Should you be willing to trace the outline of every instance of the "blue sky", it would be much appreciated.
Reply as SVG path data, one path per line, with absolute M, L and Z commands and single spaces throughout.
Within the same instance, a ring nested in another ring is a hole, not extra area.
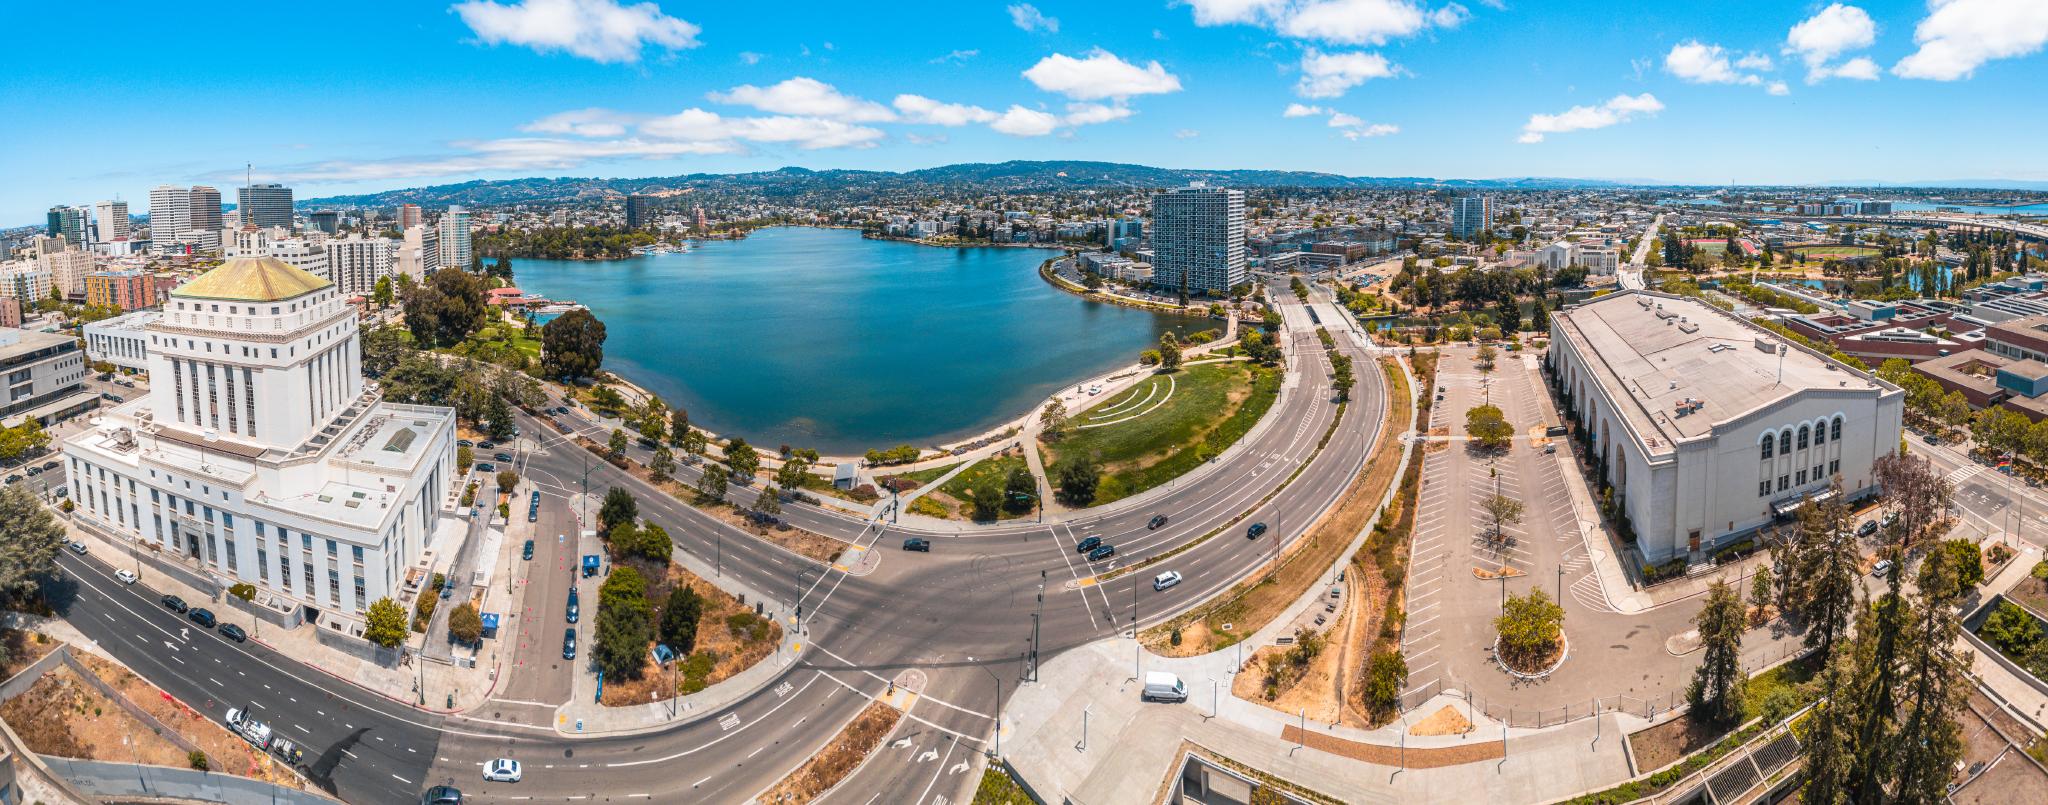
M 1095 159 L 1180 167 L 1300 169 L 1373 176 L 1634 178 L 1703 183 L 2048 179 L 2041 86 L 2048 77 L 2048 5 L 2038 0 L 1949 0 L 1859 3 L 1341 0 L 1212 0 L 1003 3 L 621 3 L 614 0 L 476 0 L 454 4 L 377 1 L 348 4 L 37 4 L 14 16 L 17 29 L 67 33 L 16 38 L 0 55 L 0 107 L 10 111 L 0 163 L 0 223 L 37 222 L 46 207 L 121 195 L 142 213 L 148 188 L 160 183 L 240 184 L 245 162 L 304 197 L 473 179 L 544 175 L 650 176 L 799 166 L 892 169 L 1007 159 Z

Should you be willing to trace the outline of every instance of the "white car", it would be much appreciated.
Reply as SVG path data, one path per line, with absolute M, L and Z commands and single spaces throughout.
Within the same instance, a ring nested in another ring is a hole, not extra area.
M 1166 571 L 1156 576 L 1154 580 L 1154 585 L 1155 591 L 1162 591 L 1178 584 L 1182 581 L 1182 575 L 1177 571 Z
M 492 782 L 518 783 L 522 776 L 521 764 L 516 760 L 501 758 L 490 761 L 485 767 L 482 779 Z
M 117 578 L 125 584 L 134 584 L 139 580 L 137 575 L 132 571 L 125 569 L 119 569 L 115 574 Z

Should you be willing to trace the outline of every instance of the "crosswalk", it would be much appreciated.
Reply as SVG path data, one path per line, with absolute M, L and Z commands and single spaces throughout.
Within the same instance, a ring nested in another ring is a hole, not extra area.
M 1958 486 L 1962 483 L 1977 476 L 1985 471 L 1982 465 L 1973 463 L 1961 466 L 1947 474 L 1944 479 L 1951 487 Z

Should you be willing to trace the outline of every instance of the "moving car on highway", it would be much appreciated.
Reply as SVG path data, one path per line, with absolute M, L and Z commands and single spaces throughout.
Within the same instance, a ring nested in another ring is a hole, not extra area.
M 486 766 L 483 773 L 483 779 L 492 782 L 518 783 L 522 777 L 522 770 L 521 765 L 518 761 L 506 758 L 500 758 L 490 761 Z
M 1105 544 L 1101 544 L 1088 553 L 1087 557 L 1089 561 L 1100 561 L 1112 557 L 1116 554 L 1116 549 L 1113 545 Z
M 1077 553 L 1088 553 L 1092 551 L 1102 544 L 1102 538 L 1098 535 L 1091 535 L 1079 541 L 1076 546 Z
M 909 551 L 930 552 L 931 548 L 931 544 L 928 539 L 920 538 L 909 538 L 904 541 L 902 550 Z
M 1153 516 L 1148 522 L 1147 526 L 1148 530 L 1155 530 L 1165 525 L 1168 521 L 1168 517 L 1162 514 Z
M 1182 575 L 1176 571 L 1166 571 L 1155 577 L 1154 584 L 1155 591 L 1162 591 L 1179 584 L 1182 580 Z
M 1262 522 L 1257 522 L 1248 527 L 1247 532 L 1247 539 L 1256 539 L 1263 535 L 1268 529 L 1268 525 Z

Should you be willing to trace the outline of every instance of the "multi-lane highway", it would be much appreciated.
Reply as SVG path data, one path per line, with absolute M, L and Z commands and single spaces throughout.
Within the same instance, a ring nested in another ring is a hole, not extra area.
M 593 497 L 616 485 L 635 492 L 642 516 L 665 527 L 678 545 L 767 596 L 786 625 L 790 601 L 802 604 L 802 653 L 770 684 L 728 706 L 634 734 L 563 735 L 545 709 L 500 701 L 559 702 L 581 668 L 518 668 L 487 705 L 447 719 L 415 712 L 255 647 L 224 643 L 210 633 L 179 634 L 179 617 L 113 586 L 110 577 L 69 556 L 65 566 L 98 587 L 70 602 L 66 616 L 123 660 L 213 718 L 243 701 L 304 737 L 321 759 L 314 772 L 351 802 L 398 802 L 428 785 L 448 782 L 481 799 L 597 797 L 712 802 L 744 802 L 817 752 L 850 718 L 899 680 L 918 692 L 885 749 L 839 790 L 842 800 L 910 803 L 961 798 L 973 775 L 953 773 L 961 762 L 986 749 L 996 728 L 996 686 L 1013 687 L 1021 676 L 1043 584 L 1042 656 L 1156 622 L 1224 590 L 1300 534 L 1356 474 L 1381 421 L 1385 392 L 1371 355 L 1348 336 L 1337 340 L 1357 364 L 1360 386 L 1325 450 L 1317 450 L 1338 411 L 1311 315 L 1282 286 L 1274 289 L 1286 320 L 1289 371 L 1281 399 L 1239 446 L 1164 492 L 1090 510 L 1068 521 L 929 531 L 881 524 L 813 506 L 788 505 L 784 517 L 791 525 L 878 550 L 881 563 L 862 576 L 820 566 L 659 493 L 554 435 L 553 428 L 529 417 L 521 429 L 543 443 L 523 458 L 525 476 L 544 492 L 542 536 L 570 531 L 586 471 Z M 1095 584 L 1105 565 L 1090 566 L 1071 549 L 1076 540 L 1093 533 L 1118 546 L 1118 562 L 1137 562 L 1209 537 L 1156 567 Z M 523 761 L 526 780 L 515 785 L 481 783 L 478 766 L 494 756 Z M 527 598 L 541 644 L 558 618 L 552 587 Z M 542 544 L 534 564 L 546 575 L 572 548 Z M 1180 570 L 1186 581 L 1161 593 L 1151 587 L 1154 572 Z M 933 540 L 929 554 L 897 550 L 909 535 Z M 1243 525 L 1259 520 L 1273 527 L 1262 539 L 1246 539 Z M 579 421 L 572 425 L 603 441 L 606 428 Z M 1155 513 L 1171 517 L 1162 529 L 1146 528 Z M 731 499 L 746 504 L 754 490 L 734 489 Z

